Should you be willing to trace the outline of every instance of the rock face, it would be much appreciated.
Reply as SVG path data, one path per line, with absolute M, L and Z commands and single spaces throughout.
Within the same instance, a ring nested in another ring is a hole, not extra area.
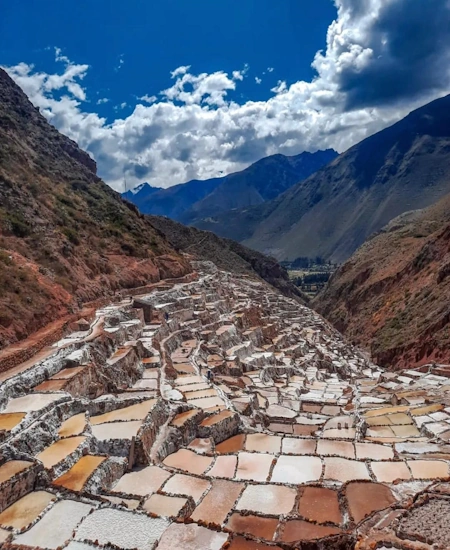
M 433 205 L 427 209 L 406 214 L 394 220 L 379 233 L 370 239 L 339 269 L 321 295 L 316 298 L 314 306 L 355 343 L 369 349 L 372 355 L 380 364 L 401 367 L 432 362 L 450 363 L 449 330 L 450 314 L 449 310 L 450 294 L 450 195 Z
M 236 211 L 216 220 L 208 229 L 237 240 L 250 247 L 281 260 L 292 260 L 300 256 L 314 257 L 321 256 L 339 263 L 346 260 L 369 236 L 406 211 L 428 207 L 450 192 L 450 181 L 448 169 L 450 158 L 450 96 L 437 100 L 413 112 L 400 122 L 372 136 L 345 152 L 324 168 L 293 187 L 274 200 L 244 211 Z M 222 227 L 228 228 L 235 233 L 222 232 Z
M 298 182 L 306 178 L 334 159 L 338 155 L 333 149 L 311 153 L 305 152 L 295 156 L 274 155 L 260 160 L 244 170 L 227 176 L 201 181 L 195 180 L 166 189 L 156 189 L 144 184 L 136 193 L 130 192 L 124 193 L 122 196 L 136 205 L 142 213 L 160 215 L 204 229 L 214 230 L 208 220 L 221 213 L 238 208 L 245 208 L 263 203 L 276 197 Z
M 210 262 L 194 262 L 193 276 L 177 282 L 168 282 L 141 295 L 97 309 L 86 331 L 74 331 L 41 354 L 0 374 L 0 542 L 5 550 L 61 548 L 91 550 L 99 547 L 119 550 L 226 549 L 340 550 L 386 548 L 432 550 L 448 548 L 450 438 L 449 371 L 432 365 L 395 374 L 375 365 L 315 312 L 282 295 L 260 279 L 222 271 Z

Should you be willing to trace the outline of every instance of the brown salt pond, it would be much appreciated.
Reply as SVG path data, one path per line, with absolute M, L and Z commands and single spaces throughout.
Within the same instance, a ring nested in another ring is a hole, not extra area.
M 131 439 L 137 435 L 142 425 L 142 420 L 137 421 L 111 422 L 104 424 L 100 424 L 92 426 L 92 434 L 99 440 L 124 439 Z
M 297 492 L 291 488 L 273 485 L 248 485 L 240 498 L 236 507 L 237 510 L 247 510 L 262 514 L 268 514 L 277 516 L 290 513 L 294 505 Z
M 227 523 L 227 527 L 234 532 L 242 534 L 247 534 L 270 541 L 272 541 L 279 523 L 278 519 L 260 517 L 253 515 L 242 515 L 238 513 L 233 513 Z
M 196 438 L 189 444 L 188 448 L 202 454 L 207 453 L 211 453 L 213 448 L 212 444 L 212 440 L 209 438 Z
M 10 479 L 19 473 L 33 466 L 33 463 L 26 461 L 16 460 L 12 460 L 3 464 L 0 468 L 0 484 Z
M 245 440 L 246 437 L 245 434 L 239 434 L 228 439 L 219 444 L 216 445 L 216 451 L 218 454 L 222 454 L 235 453 L 239 451 L 244 450 Z
M 74 491 L 81 491 L 89 478 L 101 463 L 105 461 L 105 457 L 88 455 L 80 458 L 80 460 L 65 473 L 53 482 L 56 485 L 61 486 Z
M 272 482 L 291 484 L 300 484 L 319 480 L 322 474 L 322 462 L 319 457 L 303 456 L 289 456 L 281 455 L 278 459 L 273 471 L 271 479 Z
M 202 496 L 211 486 L 210 482 L 206 480 L 181 474 L 175 474 L 172 478 L 168 480 L 163 489 L 164 493 L 175 495 L 180 495 L 191 496 L 197 504 Z
M 61 399 L 62 395 L 60 394 L 48 394 L 44 393 L 38 394 L 36 393 L 13 399 L 9 401 L 7 407 L 1 412 L 6 413 L 15 413 L 19 412 L 23 413 L 32 412 L 36 412 Z
M 86 426 L 86 417 L 85 413 L 81 413 L 71 417 L 62 423 L 61 427 L 58 431 L 58 434 L 61 438 L 74 436 L 79 435 L 83 432 Z
M 72 437 L 57 441 L 36 456 L 36 458 L 42 462 L 45 468 L 49 469 L 53 467 L 75 451 L 80 445 L 86 441 L 86 437 Z
M 152 409 L 156 402 L 155 398 L 131 406 L 116 410 L 100 415 L 91 417 L 90 421 L 92 425 L 103 424 L 108 422 L 123 421 L 130 421 L 143 420 Z
M 174 523 L 165 531 L 158 544 L 158 550 L 172 550 L 176 549 L 191 550 L 220 550 L 228 538 L 227 534 L 209 530 L 195 524 L 178 524 Z
M 387 508 L 396 502 L 396 500 L 388 486 L 377 483 L 370 482 L 366 483 L 362 482 L 350 482 L 345 489 L 345 494 L 349 507 L 350 515 L 356 523 L 358 523 L 374 512 Z
M 39 392 L 48 392 L 59 391 L 63 390 L 66 384 L 67 384 L 67 380 L 62 379 L 60 380 L 47 380 L 38 385 L 34 388 L 34 391 Z
M 365 479 L 370 480 L 369 472 L 364 462 L 355 461 L 342 458 L 328 457 L 324 458 L 325 466 L 325 479 L 339 481 L 343 483 L 357 479 Z
M 232 478 L 235 476 L 235 472 L 237 463 L 237 457 L 233 455 L 225 456 L 218 456 L 213 467 L 209 471 L 207 475 L 210 477 L 228 478 Z
M 203 427 L 206 427 L 214 425 L 223 420 L 233 417 L 235 413 L 232 413 L 234 412 L 228 410 L 224 410 L 215 415 L 212 415 L 202 421 L 200 425 Z
M 448 463 L 443 461 L 423 460 L 408 460 L 407 463 L 413 475 L 414 479 L 433 479 L 446 478 L 449 476 L 449 472 Z
M 78 374 L 82 373 L 86 368 L 86 366 L 81 366 L 77 367 L 67 368 L 62 370 L 58 373 L 51 377 L 51 380 L 61 379 L 63 380 L 67 380 L 72 378 Z
M 310 439 L 301 439 L 285 437 L 282 443 L 282 452 L 285 454 L 296 454 L 301 455 L 314 454 L 316 447 L 316 440 Z
M 245 447 L 247 451 L 254 451 L 277 454 L 280 453 L 281 447 L 281 442 L 282 438 L 280 436 L 276 436 L 261 434 L 255 433 L 257 434 L 249 434 L 247 435 Z
M 283 532 L 279 540 L 283 542 L 309 541 L 312 540 L 321 539 L 342 533 L 341 529 L 311 523 L 301 520 L 291 520 L 286 523 Z
M 162 462 L 168 467 L 179 469 L 193 474 L 200 475 L 204 473 L 211 465 L 214 459 L 209 457 L 199 455 L 192 451 L 187 449 L 181 449 L 176 452 L 166 457 L 166 459 Z
M 317 447 L 317 454 L 322 455 L 335 455 L 340 456 L 346 458 L 355 458 L 355 450 L 352 442 L 342 441 L 323 440 L 319 440 Z
M 5 413 L 7 414 L 0 413 L 0 431 L 10 431 L 18 425 L 23 419 L 27 414 L 23 412 L 19 412 L 17 413 Z
M 306 519 L 312 521 L 319 523 L 327 523 L 329 522 L 340 525 L 342 521 L 342 517 L 339 506 L 338 496 L 336 491 L 330 489 L 319 487 L 306 487 L 302 492 L 299 503 L 299 514 Z
M 378 482 L 384 482 L 391 483 L 398 479 L 405 480 L 409 480 L 411 476 L 410 472 L 404 462 L 370 462 L 371 468 Z
M 234 537 L 228 550 L 283 550 L 278 546 L 274 546 L 270 545 L 270 546 L 263 543 L 253 541 L 240 536 Z
M 194 417 L 199 411 L 199 409 L 192 409 L 194 410 L 189 410 L 178 414 L 174 418 L 171 423 L 172 426 L 180 427 L 184 425 L 187 421 Z
M 227 481 L 222 481 L 216 480 L 212 482 L 212 488 L 203 499 L 199 506 L 196 508 L 191 517 L 195 522 L 203 521 L 207 523 L 212 523 L 220 525 L 224 522 L 239 496 L 244 488 L 244 484 Z
M 158 466 L 149 466 L 140 470 L 125 474 L 116 484 L 111 491 L 114 493 L 122 493 L 131 495 L 144 496 L 154 493 L 159 490 L 166 480 L 170 478 L 171 474 Z
M 7 528 L 12 528 L 20 530 L 29 526 L 45 509 L 52 501 L 56 500 L 56 497 L 52 494 L 45 491 L 36 491 L 26 495 L 14 503 L 0 514 L 0 525 Z
M 158 494 L 154 494 L 143 503 L 143 508 L 146 512 L 160 516 L 167 517 L 178 517 L 181 512 L 188 502 L 188 499 L 183 497 L 174 497 Z
M 188 400 L 189 404 L 194 405 L 205 410 L 220 410 L 225 408 L 225 404 L 220 397 L 208 397 L 202 398 L 192 399 Z
M 238 455 L 238 465 L 235 478 L 239 480 L 247 480 L 263 482 L 267 480 L 272 463 L 273 456 L 268 454 L 240 452 Z

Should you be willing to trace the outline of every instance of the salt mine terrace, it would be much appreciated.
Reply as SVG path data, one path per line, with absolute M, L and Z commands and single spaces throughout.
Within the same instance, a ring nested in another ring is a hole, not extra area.
M 26 362 L 2 373 L 0 389 L 0 545 L 6 549 L 110 550 L 227 549 L 238 550 L 313 548 L 426 550 L 450 547 L 450 471 L 450 372 L 447 366 L 434 365 L 393 373 L 375 366 L 316 313 L 283 296 L 263 282 L 217 270 L 212 263 L 196 263 L 197 278 L 165 285 L 96 310 L 88 327 L 70 333 Z

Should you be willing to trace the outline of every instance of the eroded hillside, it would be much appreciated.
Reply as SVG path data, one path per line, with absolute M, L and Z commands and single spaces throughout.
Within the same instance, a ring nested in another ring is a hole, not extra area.
M 412 212 L 394 220 L 382 231 L 367 241 L 334 275 L 325 290 L 316 300 L 314 306 L 354 342 L 369 349 L 375 360 L 385 365 L 401 367 L 424 364 L 429 362 L 446 363 L 450 362 L 450 197 L 447 196 L 435 205 L 423 211 Z

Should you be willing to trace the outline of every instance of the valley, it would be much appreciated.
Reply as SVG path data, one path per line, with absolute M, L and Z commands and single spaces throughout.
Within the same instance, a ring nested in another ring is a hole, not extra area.
M 90 322 L 81 321 L 35 357 L 0 373 L 0 539 L 5 549 L 43 549 L 92 550 L 102 548 L 153 550 L 180 548 L 218 550 L 357 548 L 361 550 L 396 546 L 398 550 L 444 548 L 450 541 L 444 518 L 448 505 L 450 450 L 450 370 L 437 364 L 393 373 L 378 367 L 314 312 L 253 277 L 221 271 L 211 262 L 193 261 L 191 275 L 177 281 L 162 281 L 153 290 L 119 299 L 97 309 Z

